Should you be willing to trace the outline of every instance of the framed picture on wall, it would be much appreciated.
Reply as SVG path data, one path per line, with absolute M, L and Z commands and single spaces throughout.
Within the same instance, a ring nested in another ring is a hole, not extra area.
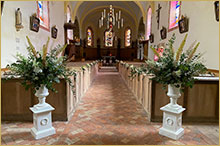
M 35 16 L 37 15 L 32 15 L 30 18 L 30 30 L 37 32 L 39 31 L 40 21 L 40 19 Z
M 55 39 L 57 38 L 58 28 L 57 30 L 56 26 L 53 26 L 51 29 L 51 37 Z
M 166 39 L 167 33 L 167 31 L 165 27 L 162 27 L 161 31 L 160 29 L 161 39 Z
M 178 24 L 179 28 L 179 32 L 182 33 L 187 32 L 189 27 L 188 26 L 188 18 L 186 17 L 181 16 L 183 17 L 179 20 Z
M 154 41 L 154 35 L 152 34 L 151 33 L 149 37 L 150 43 L 153 43 Z

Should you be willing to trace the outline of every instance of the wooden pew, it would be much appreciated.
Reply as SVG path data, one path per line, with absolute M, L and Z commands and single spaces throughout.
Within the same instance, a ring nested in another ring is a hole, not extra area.
M 71 77 L 71 79 L 74 84 L 74 94 L 69 84 L 65 80 L 61 79 L 61 83 L 53 85 L 59 93 L 50 92 L 49 97 L 48 95 L 45 101 L 52 105 L 56 109 L 52 113 L 52 120 L 67 121 L 71 118 L 83 96 L 96 76 L 97 74 L 98 64 L 91 66 L 88 70 L 88 67 L 84 72 L 79 68 L 89 62 L 81 63 L 73 63 L 66 66 L 73 68 L 77 71 L 76 77 Z M 32 88 L 27 91 L 24 88 L 20 83 L 21 79 L 13 79 L 6 81 L 2 81 L 1 88 L 1 113 L 3 121 L 32 121 L 33 116 L 29 108 L 38 103 L 38 99 L 34 96 Z
M 178 100 L 178 104 L 179 104 L 187 109 L 183 113 L 183 122 L 193 122 L 208 123 L 212 122 L 217 123 L 219 118 L 219 77 L 208 77 L 208 79 L 205 77 L 201 77 L 200 80 L 196 81 L 193 88 L 185 88 L 184 93 L 181 93 L 181 97 Z M 166 94 L 167 90 L 162 89 L 162 85 L 151 80 L 150 76 L 143 74 L 139 76 L 137 75 L 133 80 L 129 80 L 126 76 L 130 73 L 130 69 L 128 69 L 121 63 L 119 63 L 119 72 L 123 79 L 138 101 L 143 107 L 146 112 L 149 121 L 156 122 L 162 122 L 162 112 L 159 108 L 169 103 L 169 98 Z M 134 62 L 125 62 L 128 64 L 132 64 L 137 67 L 141 64 L 140 63 Z

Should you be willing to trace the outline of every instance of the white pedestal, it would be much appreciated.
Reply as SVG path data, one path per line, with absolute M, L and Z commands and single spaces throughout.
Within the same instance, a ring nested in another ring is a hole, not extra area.
M 186 109 L 179 106 L 175 108 L 170 104 L 167 105 L 159 109 L 163 111 L 163 124 L 161 129 L 160 127 L 159 134 L 170 138 L 176 140 L 180 138 L 184 133 L 184 129 L 182 127 L 182 112 Z
M 35 127 L 31 128 L 31 133 L 34 137 L 36 139 L 44 138 L 44 137 L 55 134 L 55 129 L 52 125 L 51 111 L 55 110 L 54 109 L 52 106 L 46 103 L 45 106 L 39 106 L 35 105 L 35 106 L 30 108 L 30 109 L 33 113 L 33 122 L 34 126 Z

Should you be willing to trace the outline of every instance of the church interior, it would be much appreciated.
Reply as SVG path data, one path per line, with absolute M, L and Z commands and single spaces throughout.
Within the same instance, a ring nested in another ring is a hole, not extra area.
M 219 1 L 1 1 L 1 107 L 1 145 L 219 145 Z M 197 75 L 193 88 L 185 87 L 183 91 L 177 94 L 167 87 L 164 90 L 162 84 L 152 79 L 150 75 L 136 72 L 137 75 L 131 78 L 131 73 L 134 69 L 142 66 L 148 60 L 157 61 L 166 49 L 167 45 L 175 34 L 174 50 L 178 52 L 178 47 L 185 43 L 184 52 L 196 41 L 200 42 L 197 51 L 202 54 L 202 62 L 207 69 L 206 73 Z M 16 53 L 28 57 L 32 47 L 44 54 L 45 42 L 49 50 L 61 45 L 64 49 L 60 52 L 60 56 L 66 56 L 65 67 L 76 73 L 69 78 L 73 86 L 63 78 L 52 85 L 58 92 L 49 91 L 40 93 L 31 87 L 27 91 L 20 82 L 24 80 L 19 77 L 4 81 L 4 73 L 10 70 L 6 67 L 17 60 Z M 179 106 L 172 109 L 164 109 L 165 105 L 168 105 L 172 103 Z M 178 100 L 176 104 L 173 100 L 175 96 Z M 152 45 L 157 48 L 155 53 Z

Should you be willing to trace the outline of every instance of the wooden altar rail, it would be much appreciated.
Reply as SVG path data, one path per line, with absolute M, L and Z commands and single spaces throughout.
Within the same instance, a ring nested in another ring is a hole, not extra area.
M 196 81 L 193 88 L 185 88 L 184 93 L 180 93 L 182 94 L 177 103 L 186 108 L 186 111 L 183 112 L 183 121 L 188 123 L 192 122 L 205 123 L 218 123 L 219 119 L 219 82 L 218 77 L 210 77 L 215 80 L 200 80 Z M 133 79 L 129 78 L 130 72 L 130 67 L 126 67 L 124 64 L 118 63 L 119 72 L 122 78 L 128 87 L 133 93 L 137 100 L 143 107 L 146 112 L 149 121 L 154 122 L 162 122 L 162 112 L 159 108 L 169 103 L 169 98 L 166 94 L 167 90 L 162 89 L 162 85 L 151 80 L 149 76 L 144 74 L 138 75 Z M 128 62 L 128 64 L 132 64 L 135 66 L 139 66 L 141 63 Z
M 99 50 L 100 54 L 98 54 L 98 48 L 88 47 L 90 48 L 84 48 L 84 52 L 86 55 L 86 60 L 93 60 L 100 59 L 98 55 L 103 56 L 109 55 L 110 52 L 112 55 L 112 56 L 116 56 L 119 58 L 117 59 L 124 60 L 132 60 L 136 58 L 137 54 L 137 48 L 119 48 L 121 49 L 113 48 L 100 48 Z
M 71 88 L 65 80 L 61 79 L 60 83 L 54 86 L 59 93 L 50 92 L 49 96 L 46 98 L 46 102 L 52 105 L 55 109 L 52 113 L 53 120 L 65 121 L 69 120 L 74 113 L 79 103 L 87 90 L 93 81 L 97 74 L 98 68 L 98 63 L 88 68 L 83 72 L 80 67 L 88 63 L 92 63 L 91 62 L 69 64 L 69 68 L 70 67 L 77 70 L 77 74 L 75 78 L 71 76 L 71 79 L 74 84 L 74 94 Z M 38 103 L 38 98 L 34 96 L 33 92 L 30 88 L 27 92 L 25 89 L 20 83 L 21 79 L 11 79 L 13 80 L 2 81 L 1 88 L 1 116 L 3 121 L 32 121 L 33 117 L 32 112 L 28 108 Z

